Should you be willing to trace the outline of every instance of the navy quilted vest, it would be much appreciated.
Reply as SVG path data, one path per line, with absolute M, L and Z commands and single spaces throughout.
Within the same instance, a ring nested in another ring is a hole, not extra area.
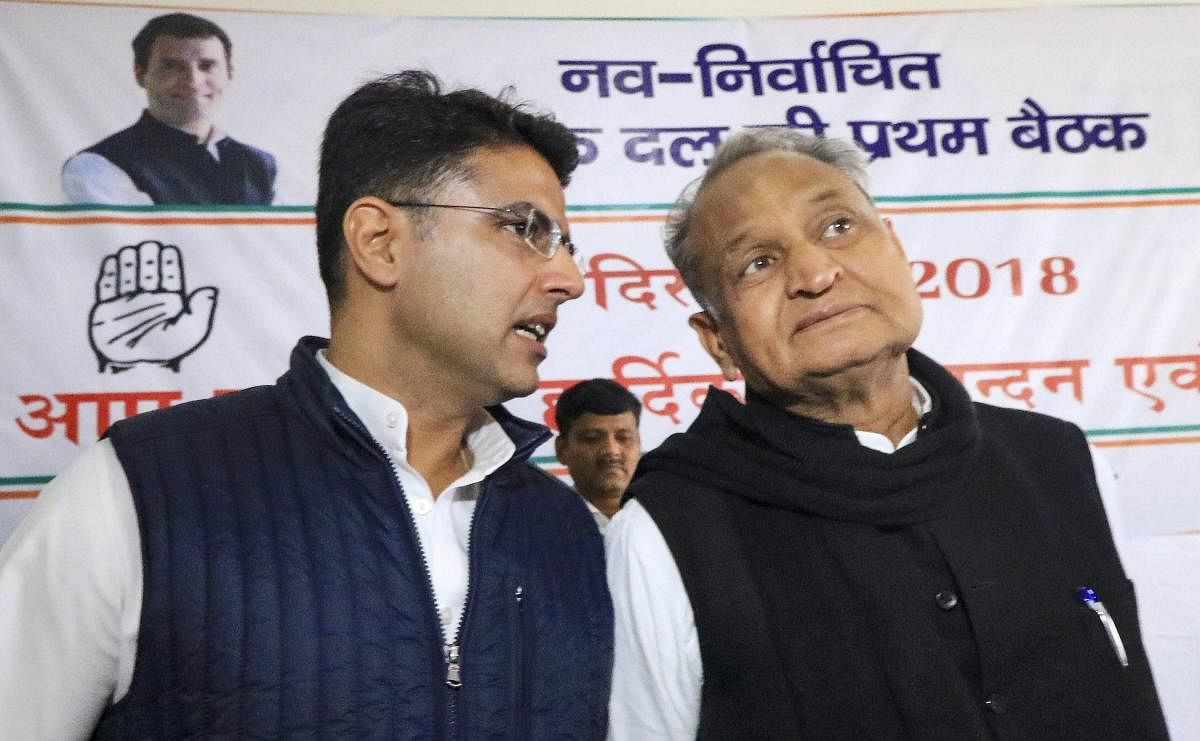
M 139 518 L 145 587 L 134 676 L 129 692 L 101 718 L 96 737 L 128 740 L 203 737 L 383 739 L 598 739 L 604 736 L 611 661 L 611 608 L 604 580 L 602 542 L 578 496 L 525 460 L 547 434 L 544 428 L 512 417 L 500 407 L 490 410 L 517 444 L 517 455 L 485 481 L 472 525 L 468 600 L 461 630 L 461 688 L 447 686 L 441 632 L 411 519 L 386 457 L 344 403 L 312 356 L 321 341 L 306 337 L 293 353 L 292 369 L 275 384 L 130 418 L 113 426 L 110 436 L 129 480 Z
M 233 205 L 269 205 L 273 199 L 276 170 L 275 160 L 270 154 L 227 137 L 217 142 L 220 159 L 215 161 L 204 144 L 198 143 L 195 136 L 162 123 L 145 112 L 138 122 L 85 150 L 103 156 L 124 171 L 141 191 L 147 193 L 156 204 Z

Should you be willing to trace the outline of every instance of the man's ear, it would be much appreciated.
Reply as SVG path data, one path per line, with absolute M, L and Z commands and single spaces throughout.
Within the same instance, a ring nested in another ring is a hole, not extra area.
M 133 68 L 135 80 L 139 87 L 145 88 L 144 79 L 146 72 L 145 68 L 135 63 Z
M 722 339 L 716 321 L 708 311 L 701 311 L 691 315 L 688 320 L 689 324 L 697 334 L 702 345 L 718 365 L 725 379 L 729 381 L 737 380 L 740 372 L 734 359 L 728 352 Z
M 416 237 L 411 219 L 406 212 L 394 209 L 384 201 L 374 196 L 367 196 L 354 201 L 347 209 L 343 218 L 343 233 L 349 257 L 357 271 L 373 285 L 383 288 L 393 288 L 401 277 L 402 256 L 409 243 Z
M 887 229 L 889 237 L 896 248 L 898 249 L 901 256 L 906 256 L 906 253 L 901 242 L 901 241 L 895 232 L 893 223 L 890 218 L 883 218 L 883 221 Z
M 559 462 L 565 464 L 563 457 L 568 445 L 565 434 L 561 433 L 555 437 L 554 444 L 556 456 L 558 458 Z

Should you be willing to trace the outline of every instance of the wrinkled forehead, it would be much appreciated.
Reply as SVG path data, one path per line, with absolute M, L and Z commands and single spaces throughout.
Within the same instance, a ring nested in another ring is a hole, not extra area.
M 770 151 L 748 156 L 721 172 L 702 187 L 693 205 L 693 245 L 702 246 L 727 236 L 762 213 L 795 212 L 798 216 L 809 208 L 818 208 L 828 202 L 839 201 L 858 207 L 872 207 L 871 199 L 849 178 L 835 167 L 804 154 L 786 151 Z

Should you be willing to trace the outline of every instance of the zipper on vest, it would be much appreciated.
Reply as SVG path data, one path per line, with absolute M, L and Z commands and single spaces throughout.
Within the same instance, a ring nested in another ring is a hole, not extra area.
M 466 591 L 463 607 L 456 625 L 453 636 L 445 637 L 446 687 L 456 690 L 462 688 L 461 665 L 461 642 L 466 619 L 471 610 L 478 575 L 474 574 L 476 560 L 473 556 L 472 547 L 476 525 L 490 498 L 484 496 L 487 483 L 486 479 L 480 483 L 480 493 L 468 529 L 466 544 L 468 567 Z M 456 709 L 455 693 L 451 693 L 449 700 L 451 713 Z
M 457 642 L 444 645 L 444 653 L 446 664 L 446 686 L 452 689 L 458 689 L 462 686 L 460 669 L 459 644 Z
M 431 571 L 416 528 L 415 522 L 393 461 L 381 444 L 369 433 L 362 424 L 344 413 L 339 407 L 333 407 L 336 415 L 352 428 L 363 435 L 388 464 L 391 474 L 391 482 L 399 494 L 398 498 L 406 515 L 406 522 L 421 565 L 435 625 L 443 647 L 442 653 L 446 669 L 445 686 L 456 689 L 461 688 L 460 651 L 458 638 L 466 613 L 465 605 L 452 642 L 443 629 L 438 615 Z M 456 714 L 455 699 L 453 693 L 448 699 L 448 722 L 451 727 L 455 725 Z M 470 564 L 470 541 L 476 517 L 473 515 L 468 534 L 468 564 Z M 472 580 L 468 572 L 467 603 L 470 601 Z M 475 515 L 480 511 L 478 502 Z
M 476 525 L 490 500 L 485 496 L 488 485 L 486 477 L 480 484 L 480 494 L 468 530 L 466 544 L 468 563 L 467 585 L 463 608 L 451 639 L 444 636 L 444 657 L 446 668 L 445 686 L 450 690 L 446 694 L 447 739 L 455 739 L 459 737 L 458 719 L 462 682 L 461 666 L 462 656 L 460 644 L 462 640 L 467 617 L 471 612 L 479 576 L 474 573 L 477 561 L 472 550 L 472 546 Z

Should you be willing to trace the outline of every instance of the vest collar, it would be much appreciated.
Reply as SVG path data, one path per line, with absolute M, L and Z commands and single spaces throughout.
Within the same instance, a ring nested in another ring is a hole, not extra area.
M 280 387 L 290 387 L 303 415 L 330 434 L 341 434 L 337 431 L 343 426 L 338 419 L 347 421 L 358 443 L 374 451 L 378 448 L 366 431 L 366 427 L 349 406 L 317 361 L 316 351 L 328 347 L 329 341 L 325 338 L 307 336 L 300 339 L 292 352 L 289 371 L 279 379 Z M 547 427 L 513 416 L 501 404 L 485 408 L 516 446 L 512 461 L 525 461 L 551 434 Z

